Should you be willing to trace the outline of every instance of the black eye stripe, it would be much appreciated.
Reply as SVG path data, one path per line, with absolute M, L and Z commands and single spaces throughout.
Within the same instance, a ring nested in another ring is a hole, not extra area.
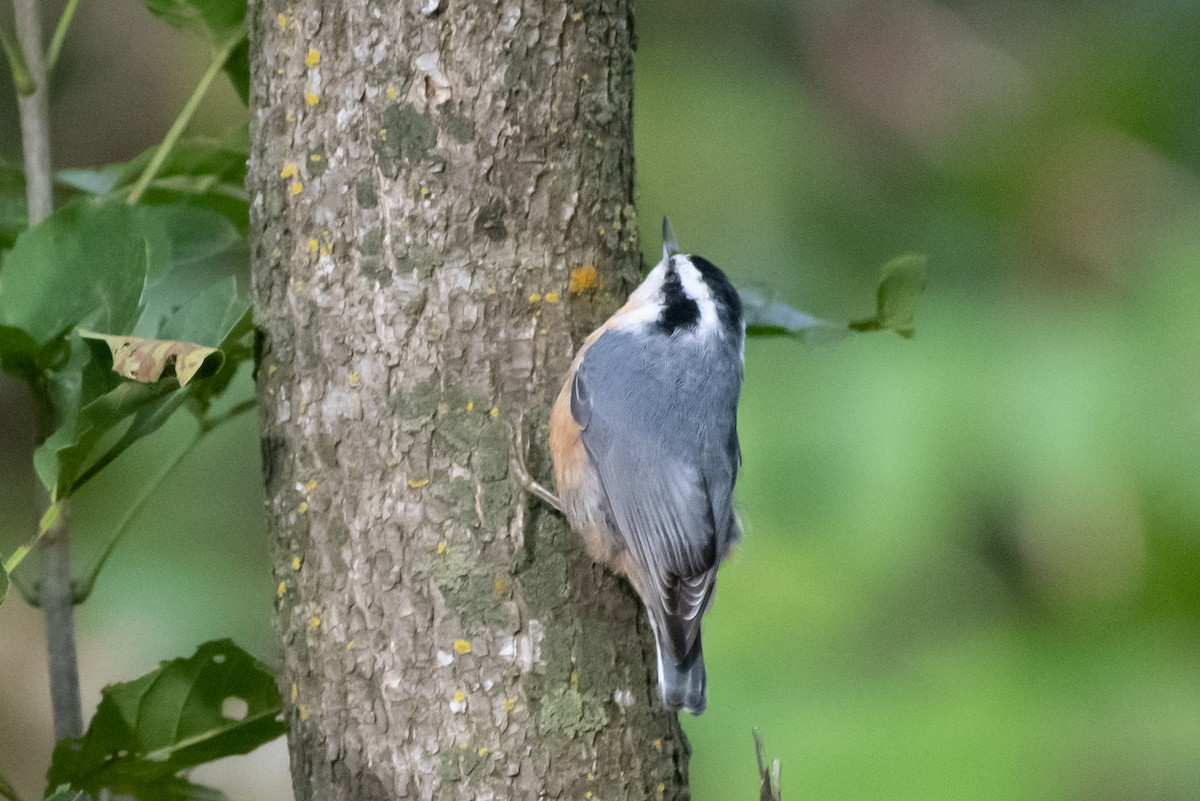
M 663 308 L 657 320 L 657 327 L 668 335 L 680 328 L 693 328 L 700 320 L 700 308 L 696 301 L 687 295 L 675 266 L 676 257 L 672 257 L 668 265 L 662 288 L 663 300 Z

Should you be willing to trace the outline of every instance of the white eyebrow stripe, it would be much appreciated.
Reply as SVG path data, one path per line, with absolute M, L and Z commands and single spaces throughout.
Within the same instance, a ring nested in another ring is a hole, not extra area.
M 703 279 L 700 272 L 694 265 L 688 256 L 676 256 L 674 262 L 681 281 L 682 286 L 686 294 L 697 303 L 700 313 L 697 333 L 703 335 L 720 334 L 719 320 L 716 305 L 711 291 Z

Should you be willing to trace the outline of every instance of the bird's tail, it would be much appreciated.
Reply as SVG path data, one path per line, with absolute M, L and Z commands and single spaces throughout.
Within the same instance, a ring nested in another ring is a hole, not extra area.
M 664 708 L 671 712 L 683 709 L 695 715 L 701 714 L 707 706 L 706 682 L 706 674 L 700 637 L 698 635 L 693 647 L 682 662 L 676 662 L 668 645 L 655 630 L 658 675 L 660 695 Z

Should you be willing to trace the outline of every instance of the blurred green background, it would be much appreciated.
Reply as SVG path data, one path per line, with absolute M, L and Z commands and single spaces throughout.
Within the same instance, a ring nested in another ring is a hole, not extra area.
M 928 253 L 930 270 L 914 341 L 879 333 L 820 350 L 777 339 L 750 342 L 741 423 L 745 462 L 737 493 L 748 536 L 726 569 L 705 630 L 711 701 L 705 716 L 683 721 L 693 743 L 692 782 L 697 801 L 754 798 L 753 726 L 783 763 L 784 794 L 791 799 L 1085 799 L 1200 799 L 1200 47 L 1200 4 L 1185 0 L 1138 2 L 782 2 L 778 0 L 640 0 L 638 10 L 636 137 L 644 250 L 656 259 L 660 215 L 669 212 L 684 249 L 706 254 L 740 283 L 766 285 L 785 301 L 830 320 L 869 316 L 879 265 L 902 251 Z M 270 659 L 272 588 L 261 507 L 255 418 L 250 414 L 214 434 L 190 455 L 114 557 L 78 620 L 86 707 L 93 708 L 101 684 L 136 675 L 208 638 L 227 635 Z M 160 138 L 203 68 L 203 53 L 132 3 L 83 0 L 54 95 L 57 165 L 90 165 L 127 158 Z M 39 617 L 12 595 L 0 611 L 0 768 L 34 796 L 51 746 Z M 35 518 L 29 419 L 18 387 L 0 382 L 0 526 L 6 551 Z M 132 450 L 118 474 L 85 490 L 75 518 L 81 559 L 119 510 L 105 508 L 106 493 L 150 476 L 179 443 L 170 430 Z M 281 746 L 197 774 L 240 798 L 287 799 L 286 758 Z M 197 128 L 218 132 L 243 120 L 231 90 L 208 100 Z M 0 150 L 16 154 L 12 97 L 0 99 Z

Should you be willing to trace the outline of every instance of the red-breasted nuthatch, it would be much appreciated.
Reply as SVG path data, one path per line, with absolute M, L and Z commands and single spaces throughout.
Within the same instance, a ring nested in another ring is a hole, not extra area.
M 700 256 L 680 254 L 668 222 L 664 218 L 663 257 L 625 304 L 583 342 L 550 415 L 550 447 L 559 498 L 522 475 L 528 488 L 563 511 L 572 527 L 582 534 L 591 557 L 627 577 L 645 605 L 656 640 L 658 677 L 663 707 L 700 714 L 706 707 L 706 678 L 701 641 L 701 619 L 712 598 L 718 566 L 741 533 L 731 498 L 740 461 L 736 414 L 743 372 L 744 323 L 740 298 L 722 271 Z

